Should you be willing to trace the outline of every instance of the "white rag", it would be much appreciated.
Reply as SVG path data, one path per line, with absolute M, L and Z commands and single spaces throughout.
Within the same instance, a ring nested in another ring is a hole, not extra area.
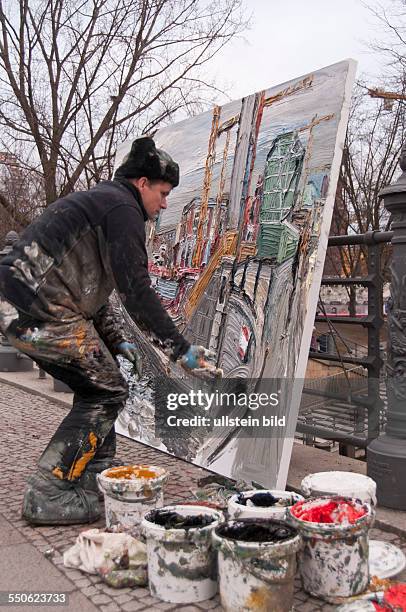
M 74 545 L 64 552 L 63 559 L 65 567 L 78 569 L 91 574 L 98 574 L 100 570 L 107 571 L 118 569 L 134 569 L 140 566 L 147 565 L 146 545 L 128 534 L 124 533 L 108 533 L 95 528 L 81 532 Z

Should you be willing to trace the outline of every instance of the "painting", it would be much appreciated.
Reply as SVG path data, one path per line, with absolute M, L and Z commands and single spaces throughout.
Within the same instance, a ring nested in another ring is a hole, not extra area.
M 227 476 L 280 488 L 285 487 L 318 297 L 349 111 L 351 91 L 355 74 L 355 62 L 347 60 L 262 91 L 159 130 L 154 136 L 157 146 L 168 152 L 180 165 L 180 184 L 169 196 L 168 205 L 156 223 L 148 226 L 147 243 L 152 284 L 175 323 L 191 343 L 202 345 L 213 351 L 217 367 L 223 371 L 223 381 L 255 381 L 256 389 L 261 382 L 283 388 L 275 417 L 282 417 L 287 426 L 283 435 L 242 434 L 238 427 L 216 436 L 201 428 L 188 435 L 165 436 L 157 430 L 154 381 L 165 375 L 175 384 L 193 386 L 179 366 L 170 364 L 164 350 L 133 325 L 133 333 L 146 358 L 147 372 L 141 381 L 136 382 L 123 364 L 131 389 L 130 399 L 115 424 L 118 432 Z M 131 146 L 131 139 L 118 148 L 116 159 L 117 167 Z

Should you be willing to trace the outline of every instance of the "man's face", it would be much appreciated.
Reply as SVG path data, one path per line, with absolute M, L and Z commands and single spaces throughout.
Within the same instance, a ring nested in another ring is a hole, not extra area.
M 142 177 L 133 181 L 140 193 L 145 210 L 150 220 L 155 221 L 158 217 L 160 211 L 167 208 L 167 197 L 172 189 L 171 183 L 164 181 L 149 181 L 146 177 Z

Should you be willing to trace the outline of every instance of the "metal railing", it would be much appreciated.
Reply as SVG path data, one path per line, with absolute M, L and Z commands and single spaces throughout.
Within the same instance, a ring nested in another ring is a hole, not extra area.
M 336 316 L 332 318 L 318 314 L 315 322 L 356 325 L 362 325 L 368 329 L 368 347 L 367 354 L 343 354 L 339 351 L 322 353 L 310 350 L 309 358 L 340 364 L 344 372 L 313 381 L 306 380 L 303 392 L 302 401 L 297 428 L 298 433 L 340 442 L 340 453 L 347 454 L 346 446 L 366 448 L 371 440 L 379 436 L 382 424 L 382 412 L 383 404 L 380 391 L 380 376 L 383 363 L 380 346 L 380 331 L 383 324 L 383 282 L 380 271 L 381 245 L 391 241 L 394 232 L 384 232 L 374 231 L 365 234 L 329 237 L 328 247 L 341 247 L 351 245 L 362 245 L 367 248 L 367 275 L 349 278 L 344 277 L 323 277 L 322 284 L 332 286 L 362 286 L 368 289 L 368 314 L 364 316 Z

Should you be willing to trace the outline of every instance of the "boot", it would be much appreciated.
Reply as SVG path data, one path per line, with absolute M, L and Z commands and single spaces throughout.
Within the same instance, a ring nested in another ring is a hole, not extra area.
M 34 524 L 49 524 L 60 525 L 90 523 L 98 519 L 100 515 L 97 488 L 85 490 L 80 482 L 90 463 L 98 456 L 102 460 L 109 456 L 115 445 L 115 434 L 112 430 L 117 414 L 117 406 L 106 403 L 92 404 L 75 396 L 72 409 L 59 426 L 39 460 L 37 472 L 29 478 L 23 504 L 23 518 Z M 103 450 L 106 440 L 107 444 Z
M 48 473 L 39 470 L 28 478 L 23 504 L 22 515 L 29 523 L 36 525 L 63 525 L 93 523 L 100 517 L 101 513 L 97 495 L 85 490 L 77 484 L 65 480 L 61 480 Z
M 104 498 L 104 494 L 100 490 L 98 486 L 97 479 L 97 474 L 101 473 L 104 470 L 114 466 L 114 461 L 106 462 L 99 462 L 95 461 L 87 466 L 86 471 L 82 475 L 78 482 L 79 486 L 86 492 L 97 496 L 99 501 L 102 501 Z

